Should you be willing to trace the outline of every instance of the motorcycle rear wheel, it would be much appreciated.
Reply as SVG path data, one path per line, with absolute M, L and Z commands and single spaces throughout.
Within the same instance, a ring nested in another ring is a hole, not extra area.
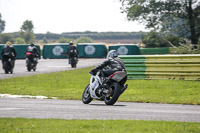
M 115 82 L 113 82 L 109 88 L 110 93 L 105 96 L 105 100 L 104 100 L 106 104 L 107 105 L 111 105 L 115 104 L 119 97 L 121 93 L 121 87 L 119 83 Z
M 9 67 L 9 63 L 8 62 L 4 62 L 4 70 L 6 74 L 8 74 L 10 69 Z
M 30 72 L 32 68 L 32 65 L 30 60 L 28 60 L 27 63 L 27 70 Z
M 93 99 L 92 100 L 89 90 L 89 86 L 91 85 L 87 85 L 87 86 L 84 91 L 82 97 L 82 102 L 85 104 L 89 104 Z
M 10 71 L 11 75 L 13 73 L 13 69 L 11 69 Z
M 72 68 L 76 68 L 77 61 L 76 63 L 76 61 L 73 57 L 71 60 L 71 66 Z
M 36 63 L 33 67 L 33 70 L 35 73 L 36 69 Z

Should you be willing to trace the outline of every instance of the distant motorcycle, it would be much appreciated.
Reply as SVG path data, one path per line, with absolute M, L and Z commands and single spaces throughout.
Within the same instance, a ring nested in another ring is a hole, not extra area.
M 10 71 L 11 75 L 13 73 L 13 69 L 14 63 L 12 60 L 11 56 L 9 55 L 3 55 L 4 60 L 3 67 L 4 70 L 7 75 Z
M 74 58 L 69 58 L 69 65 L 70 63 L 72 68 L 76 68 L 77 67 L 78 59 L 77 57 L 72 57 Z M 67 52 L 62 52 L 64 53 L 60 53 L 63 55 L 67 55 Z
M 30 52 L 26 52 L 26 62 L 27 70 L 30 71 L 32 71 L 30 70 L 36 71 L 37 62 L 37 58 Z
M 98 71 L 96 75 L 91 75 L 90 82 L 90 83 L 85 89 L 82 96 L 82 101 L 84 104 L 88 104 L 94 99 L 101 100 L 99 101 L 104 101 L 106 105 L 111 105 L 115 104 L 119 97 L 127 88 L 127 84 L 125 85 L 120 85 L 120 81 L 127 75 L 125 71 L 118 71 L 114 73 L 110 76 L 108 77 L 104 77 L 101 71 Z M 106 80 L 110 80 L 112 81 L 111 85 L 107 88 L 105 88 L 103 87 L 107 85 L 106 83 Z

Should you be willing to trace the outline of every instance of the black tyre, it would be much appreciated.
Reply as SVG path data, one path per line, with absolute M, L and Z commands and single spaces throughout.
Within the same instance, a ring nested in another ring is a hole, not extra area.
M 11 69 L 10 71 L 11 75 L 13 73 L 13 69 Z
M 8 74 L 10 72 L 6 69 L 5 68 L 5 73 Z
M 72 58 L 71 61 L 71 66 L 72 68 L 76 68 L 76 62 L 74 58 Z
M 113 82 L 109 88 L 110 93 L 105 96 L 105 100 L 104 100 L 106 104 L 107 105 L 111 105 L 115 104 L 119 97 L 121 93 L 121 87 L 119 83 L 115 82 L 114 83 Z
M 33 70 L 35 73 L 36 69 L 36 65 L 33 66 Z
M 7 61 L 4 63 L 4 70 L 7 75 L 9 72 L 9 68 L 10 70 L 9 65 Z
M 72 68 L 76 68 L 76 64 L 74 64 L 73 63 Z
M 27 62 L 27 70 L 30 72 L 32 68 L 31 63 L 31 61 L 29 59 Z
M 93 100 L 90 95 L 89 89 L 89 85 L 88 84 L 84 91 L 82 97 L 82 101 L 84 104 L 88 104 Z
M 71 63 L 71 67 L 74 68 L 74 64 Z

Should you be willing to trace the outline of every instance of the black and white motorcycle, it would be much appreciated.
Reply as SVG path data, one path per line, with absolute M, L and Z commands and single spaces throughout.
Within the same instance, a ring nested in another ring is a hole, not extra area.
M 126 77 L 127 75 L 128 74 L 124 71 L 118 71 L 114 73 L 108 77 L 104 77 L 101 70 L 96 73 L 96 75 L 91 75 L 90 82 L 85 89 L 82 96 L 82 101 L 84 104 L 88 104 L 94 99 L 101 100 L 99 101 L 104 101 L 106 105 L 111 105 L 115 104 L 119 97 L 127 88 L 127 84 L 125 85 L 120 85 L 120 81 Z M 108 80 L 111 81 L 110 85 L 108 86 L 107 82 Z M 106 86 L 108 87 L 105 87 Z

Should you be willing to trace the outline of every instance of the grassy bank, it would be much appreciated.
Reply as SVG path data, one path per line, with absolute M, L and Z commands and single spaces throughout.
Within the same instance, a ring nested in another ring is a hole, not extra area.
M 147 121 L 125 120 L 69 120 L 47 119 L 25 119 L 19 118 L 15 119 L 9 118 L 0 118 L 0 132 L 3 133 L 8 133 L 6 132 L 12 133 L 16 132 L 25 133 L 35 132 L 50 133 L 80 133 L 84 132 L 91 133 L 100 133 L 104 132 L 111 133 L 140 133 L 149 132 L 170 133 L 196 133 L 200 131 L 200 123 L 184 122 L 176 122 L 154 121 Z
M 35 96 L 40 95 L 51 97 L 57 97 L 60 99 L 69 99 L 80 100 L 82 95 L 83 91 L 89 82 L 90 76 L 88 73 L 92 68 L 87 68 L 83 69 L 80 69 L 68 71 L 45 74 L 42 74 L 25 77 L 21 77 L 8 79 L 0 80 L 0 94 L 12 94 L 31 95 Z M 129 85 L 128 89 L 124 93 L 124 94 L 120 96 L 119 101 L 129 101 L 144 102 L 163 103 L 167 103 L 190 104 L 200 104 L 200 81 L 193 81 L 171 80 L 128 80 L 127 82 Z

